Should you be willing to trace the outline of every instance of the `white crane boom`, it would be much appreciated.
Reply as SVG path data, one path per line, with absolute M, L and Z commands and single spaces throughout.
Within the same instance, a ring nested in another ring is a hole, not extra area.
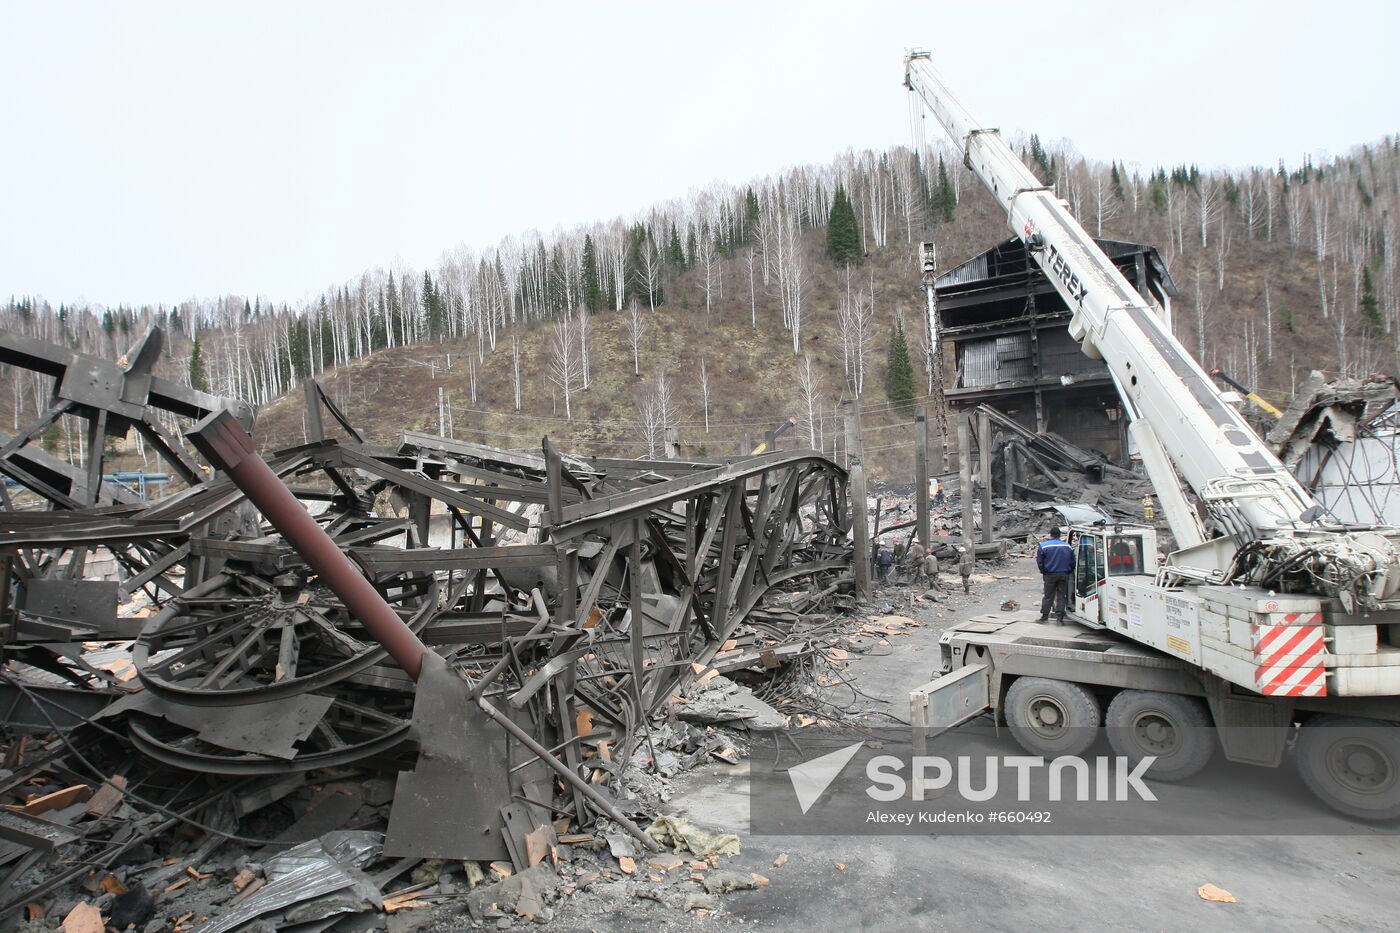
M 1338 526 L 1320 524 L 1322 509 L 1232 406 L 1225 403 L 1208 376 L 1075 219 L 1062 199 L 1033 175 L 995 129 L 984 126 L 955 95 L 929 61 L 927 53 L 911 52 L 905 57 L 905 82 L 961 147 L 968 165 L 1006 213 L 1007 222 L 1065 301 L 1072 314 L 1069 330 L 1089 356 L 1105 361 L 1132 420 L 1132 433 L 1182 551 L 1173 562 L 1181 569 L 1219 575 L 1249 544 L 1268 543 L 1272 554 L 1255 567 L 1260 571 L 1300 557 L 1323 568 L 1342 557 L 1349 561 L 1346 579 L 1316 568 L 1311 577 L 1326 591 L 1354 590 L 1362 599 L 1385 597 L 1395 590 L 1395 549 L 1384 541 L 1393 530 L 1358 541 Z M 1181 492 L 1178 474 L 1203 502 L 1219 526 L 1211 543 Z
M 906 84 L 920 97 L 952 137 L 962 145 L 969 166 L 1006 211 L 1008 224 L 1023 240 L 1072 313 L 1070 331 L 1089 356 L 1105 360 L 1135 420 L 1145 420 L 1169 453 L 1172 462 L 1191 488 L 1208 501 L 1225 492 L 1233 494 L 1254 536 L 1296 526 L 1315 502 L 1237 412 L 1222 400 L 1210 379 L 1081 226 L 1051 188 L 1041 184 L 994 129 L 985 128 L 957 98 L 924 56 L 912 55 L 907 59 Z M 1175 478 L 1151 476 L 1159 486 L 1176 484 Z M 1172 528 L 1177 537 L 1193 537 L 1188 529 Z

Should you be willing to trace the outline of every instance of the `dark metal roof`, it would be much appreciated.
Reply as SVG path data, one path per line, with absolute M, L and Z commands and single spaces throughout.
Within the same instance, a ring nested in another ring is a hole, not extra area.
M 934 284 L 939 292 L 946 290 L 960 291 L 961 287 L 975 285 L 982 287 L 992 280 L 1027 276 L 1026 253 L 1024 243 L 1014 236 L 938 276 Z M 1141 253 L 1151 270 L 1151 277 L 1157 281 L 1167 296 L 1175 297 L 1180 293 L 1167 268 L 1166 264 L 1155 247 L 1130 242 L 1095 238 L 1094 242 L 1118 265 L 1124 265 L 1120 260 Z

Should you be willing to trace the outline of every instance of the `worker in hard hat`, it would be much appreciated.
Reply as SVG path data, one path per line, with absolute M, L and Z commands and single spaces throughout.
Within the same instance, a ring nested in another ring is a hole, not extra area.
M 970 580 L 975 567 L 975 553 L 970 547 L 962 546 L 957 549 L 960 555 L 959 564 L 959 570 L 965 594 L 970 592 Z

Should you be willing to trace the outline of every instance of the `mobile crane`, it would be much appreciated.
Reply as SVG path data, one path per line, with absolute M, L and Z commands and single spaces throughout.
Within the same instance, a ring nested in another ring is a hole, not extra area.
M 944 127 L 1072 313 L 1069 329 L 1087 355 L 1105 361 L 1131 422 L 1129 430 L 1178 547 L 1160 563 L 1153 528 L 1104 522 L 1075 526 L 1077 564 L 1069 628 L 1040 623 L 1028 612 L 991 614 L 954 626 L 941 636 L 942 675 L 910 693 L 915 746 L 921 752 L 929 736 L 990 711 L 1032 755 L 1073 755 L 1088 749 L 1102 724 L 1116 753 L 1135 763 L 1154 756 L 1148 777 L 1181 781 L 1202 769 L 1219 746 L 1229 760 L 1277 768 L 1290 747 L 1303 782 L 1324 802 L 1351 817 L 1400 819 L 1400 528 L 1344 526 L 1327 515 L 1215 387 L 1143 296 L 1133 288 L 1070 213 L 1068 203 L 1033 175 L 998 133 L 975 118 L 921 51 L 905 56 L 905 85 Z M 1188 499 L 1182 484 L 1204 505 L 1203 518 Z

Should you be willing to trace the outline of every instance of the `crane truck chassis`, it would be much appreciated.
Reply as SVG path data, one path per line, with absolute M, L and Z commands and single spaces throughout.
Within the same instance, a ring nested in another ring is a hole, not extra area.
M 995 130 L 981 125 L 930 65 L 927 52 L 910 52 L 905 59 L 905 82 L 962 148 L 966 163 L 1006 212 L 1007 222 L 1070 307 L 1070 331 L 1088 355 L 1105 361 L 1130 420 L 1129 431 L 1179 547 L 1159 567 L 1155 529 L 1101 522 L 1071 526 L 1077 561 L 1070 621 L 1065 627 L 1040 622 L 1032 613 L 995 613 L 957 624 L 941 635 L 941 675 L 910 693 L 915 754 L 924 754 L 928 738 L 989 712 L 1028 752 L 1043 757 L 1082 754 L 1103 727 L 1115 752 L 1134 764 L 1152 756 L 1148 778 L 1183 781 L 1203 769 L 1219 747 L 1229 761 L 1278 768 L 1290 750 L 1302 780 L 1321 801 L 1355 819 L 1400 819 L 1400 529 L 1343 525 L 1330 519 L 1219 393 L 1198 364 L 1071 216 L 1067 204 L 1033 176 Z M 1203 522 L 1182 486 L 1194 492 L 1207 514 Z

